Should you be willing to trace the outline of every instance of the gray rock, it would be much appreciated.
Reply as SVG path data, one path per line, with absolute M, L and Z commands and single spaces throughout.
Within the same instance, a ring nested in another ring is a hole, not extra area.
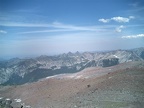
M 108 59 L 103 59 L 102 62 L 102 66 L 105 67 L 113 66 L 119 64 L 119 59 L 117 58 L 110 58 Z

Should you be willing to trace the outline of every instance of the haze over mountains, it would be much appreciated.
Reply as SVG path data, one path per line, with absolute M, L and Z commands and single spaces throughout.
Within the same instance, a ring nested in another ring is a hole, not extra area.
M 143 61 L 144 59 L 144 48 L 143 47 L 139 48 L 138 48 L 130 50 L 118 50 L 102 52 L 97 52 L 93 53 L 89 52 L 79 53 L 80 52 L 72 53 L 71 52 L 62 54 L 55 56 L 49 56 L 43 55 L 35 58 L 23 59 L 15 58 L 5 61 L 1 61 L 0 64 L 0 84 L 8 85 L 9 84 L 22 84 L 30 82 L 37 81 L 42 78 L 44 78 L 55 75 L 59 74 L 70 73 L 74 73 L 82 70 L 88 67 L 107 67 L 119 64 L 120 63 L 128 62 L 133 61 Z

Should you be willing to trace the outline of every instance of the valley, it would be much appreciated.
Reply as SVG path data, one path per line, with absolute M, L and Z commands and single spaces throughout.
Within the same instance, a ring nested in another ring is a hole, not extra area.
M 144 54 L 143 56 L 144 50 L 143 46 L 142 48 L 138 48 L 130 50 L 119 50 L 100 52 L 96 52 L 94 53 L 90 52 L 78 53 L 80 52 L 72 53 L 71 52 L 53 56 L 49 56 L 43 55 L 35 58 L 23 59 L 15 58 L 5 61 L 1 61 L 0 64 L 0 84 L 7 85 L 12 85 L 23 84 L 31 82 L 34 82 L 46 77 L 55 75 L 59 74 L 70 73 L 75 73 L 80 71 L 86 68 L 91 67 L 107 67 L 115 65 L 122 63 L 133 61 L 143 61 L 144 59 Z

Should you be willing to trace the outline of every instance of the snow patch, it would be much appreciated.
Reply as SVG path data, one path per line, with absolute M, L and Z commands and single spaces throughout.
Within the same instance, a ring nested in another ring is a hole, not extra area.
M 88 77 L 83 77 L 86 79 L 91 78 L 87 76 Z
M 58 76 L 60 75 L 56 75 L 52 76 L 46 77 L 46 79 L 53 78 Z
M 31 106 L 24 106 L 27 108 L 31 108 Z
M 19 99 L 14 99 L 15 101 L 19 103 L 20 102 L 23 100 Z
M 9 99 L 11 98 L 6 98 L 7 101 L 11 100 Z
M 113 78 L 111 77 L 107 78 L 109 79 Z
M 69 78 L 74 78 L 76 76 L 74 75 L 69 75 L 65 77 Z
M 77 108 L 77 105 L 74 105 L 74 108 Z
M 118 56 L 114 55 L 113 54 L 114 57 L 118 58 Z
M 76 76 L 75 79 L 79 79 L 82 78 L 82 75 L 78 75 L 80 76 Z

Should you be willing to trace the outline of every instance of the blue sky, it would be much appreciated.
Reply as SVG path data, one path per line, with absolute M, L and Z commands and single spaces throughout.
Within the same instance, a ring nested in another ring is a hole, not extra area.
M 104 50 L 125 49 L 129 49 L 139 47 L 144 47 L 144 1 L 142 0 L 0 0 L 0 57 L 21 57 L 45 55 L 50 55 L 62 53 L 72 51 L 70 52 L 82 51 L 100 51 Z

